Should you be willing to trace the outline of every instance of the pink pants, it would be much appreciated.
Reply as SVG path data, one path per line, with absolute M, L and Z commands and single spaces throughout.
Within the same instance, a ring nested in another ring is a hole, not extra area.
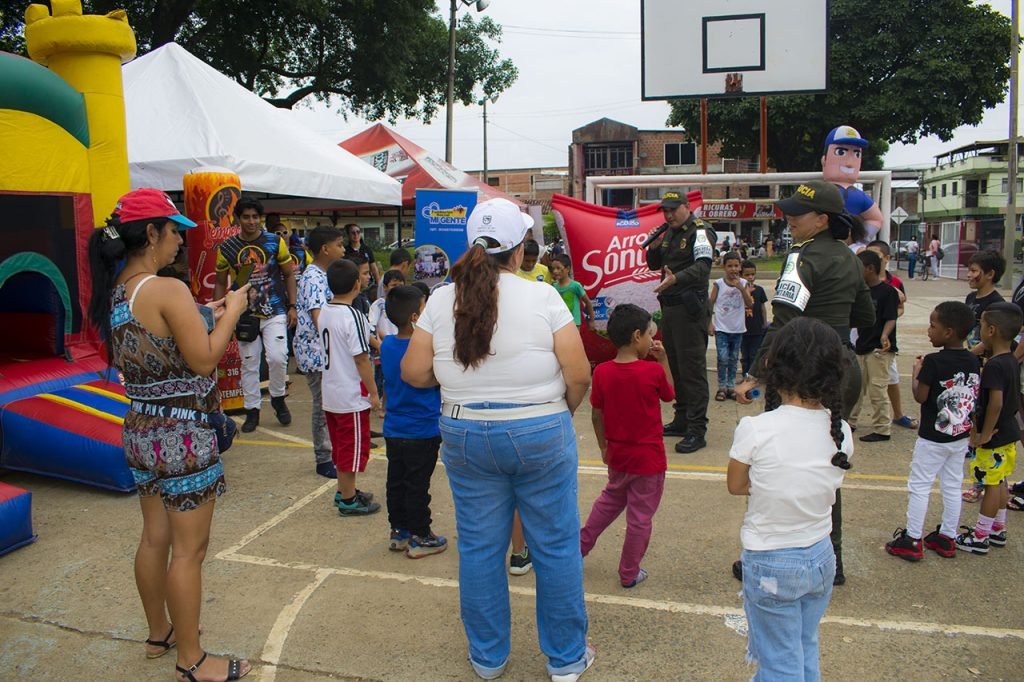
M 651 536 L 653 517 L 658 508 L 664 490 L 665 472 L 649 475 L 630 474 L 608 468 L 609 482 L 595 501 L 585 525 L 581 531 L 581 551 L 584 557 L 591 551 L 601 533 L 626 509 L 627 515 L 627 527 L 619 567 L 620 581 L 624 584 L 631 583 L 637 576 Z

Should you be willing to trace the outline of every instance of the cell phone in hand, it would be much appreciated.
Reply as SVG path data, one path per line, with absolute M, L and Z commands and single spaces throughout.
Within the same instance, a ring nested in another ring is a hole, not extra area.
M 248 281 L 252 274 L 255 268 L 255 264 L 249 263 L 251 264 L 246 264 L 239 267 L 233 279 L 233 282 L 236 287 L 244 286 Z

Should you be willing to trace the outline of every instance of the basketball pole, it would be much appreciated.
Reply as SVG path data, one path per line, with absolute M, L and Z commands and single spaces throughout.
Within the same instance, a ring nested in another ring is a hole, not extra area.
M 763 174 L 767 173 L 767 96 L 760 96 L 760 149 L 759 172 Z
M 700 103 L 701 125 L 701 175 L 707 175 L 708 171 L 708 151 L 707 147 L 708 127 L 708 102 L 707 98 L 701 98 Z

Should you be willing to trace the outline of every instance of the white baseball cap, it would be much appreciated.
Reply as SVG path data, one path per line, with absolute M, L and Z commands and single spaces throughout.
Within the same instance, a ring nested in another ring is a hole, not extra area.
M 499 243 L 496 247 L 485 247 L 485 251 L 490 254 L 502 253 L 511 250 L 523 242 L 527 231 L 534 226 L 533 218 L 520 210 L 516 204 L 504 198 L 495 198 L 477 204 L 469 216 L 467 223 L 467 239 L 470 246 L 483 236 Z

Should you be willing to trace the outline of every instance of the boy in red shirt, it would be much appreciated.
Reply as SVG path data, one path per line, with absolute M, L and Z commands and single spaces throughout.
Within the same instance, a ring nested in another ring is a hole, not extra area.
M 632 588 L 647 578 L 647 572 L 639 566 L 649 544 L 653 518 L 662 497 L 667 463 L 662 432 L 660 401 L 671 402 L 675 397 L 664 347 L 653 338 L 656 330 L 649 312 L 633 304 L 621 304 L 612 310 L 607 327 L 608 335 L 619 351 L 615 359 L 598 365 L 593 374 L 591 396 L 593 425 L 604 463 L 608 466 L 609 482 L 595 502 L 581 534 L 581 550 L 584 557 L 593 549 L 600 534 L 627 508 L 627 528 L 619 568 L 619 578 L 623 587 Z M 654 355 L 658 362 L 644 361 L 648 354 Z

